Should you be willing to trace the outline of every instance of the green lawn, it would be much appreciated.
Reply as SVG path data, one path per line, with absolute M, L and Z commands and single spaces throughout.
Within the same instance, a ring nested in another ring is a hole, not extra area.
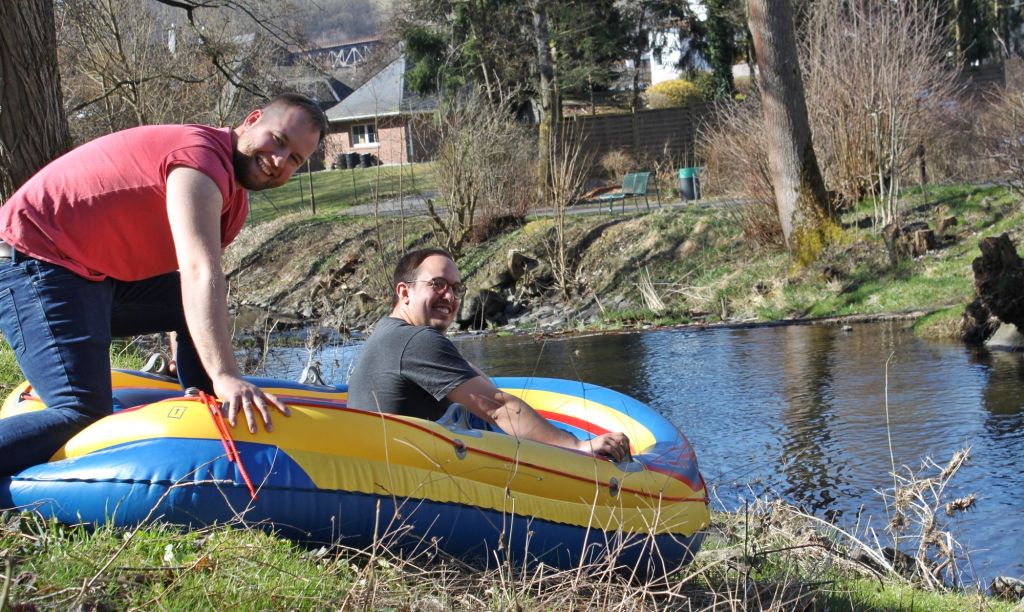
M 250 193 L 250 212 L 249 223 L 265 222 L 286 214 L 302 211 L 311 212 L 314 198 L 317 214 L 335 212 L 354 205 L 371 203 L 376 199 L 386 199 L 435 190 L 434 163 L 428 162 L 396 166 L 381 166 L 348 170 L 327 170 L 310 173 L 297 173 L 286 185 L 274 190 Z

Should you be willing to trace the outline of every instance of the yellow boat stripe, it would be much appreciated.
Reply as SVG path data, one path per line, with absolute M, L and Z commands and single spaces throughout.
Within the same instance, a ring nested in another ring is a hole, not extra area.
M 651 431 L 645 426 L 622 412 L 586 398 L 549 391 L 526 389 L 505 389 L 505 392 L 519 397 L 532 407 L 540 411 L 569 416 L 590 423 L 610 432 L 624 432 L 629 437 L 635 452 L 640 452 L 654 444 L 656 440 Z
M 324 409 L 292 404 L 292 416 L 275 415 L 275 432 L 251 434 L 242 425 L 231 430 L 236 442 L 273 444 L 295 458 L 317 486 L 324 489 L 351 488 L 353 481 L 337 482 L 332 460 L 375 462 L 396 469 L 436 471 L 482 484 L 573 503 L 593 500 L 596 488 L 605 502 L 612 500 L 612 478 L 618 483 L 618 502 L 627 507 L 645 507 L 652 499 L 676 501 L 705 497 L 671 475 L 645 470 L 627 472 L 608 461 L 587 455 L 491 432 L 478 432 L 480 437 L 453 433 L 436 424 L 415 419 L 349 409 Z M 94 424 L 72 439 L 53 459 L 79 456 L 128 442 L 161 437 L 220 439 L 206 407 L 194 399 L 164 401 L 122 412 Z M 361 432 L 345 439 L 326 438 L 325 431 Z M 395 494 L 412 495 L 411 491 L 396 486 Z M 365 481 L 358 490 L 375 492 Z M 299 457 L 318 457 L 317 461 L 306 462 Z M 460 460 L 459 442 L 466 451 Z M 529 455 L 529 463 L 517 458 Z

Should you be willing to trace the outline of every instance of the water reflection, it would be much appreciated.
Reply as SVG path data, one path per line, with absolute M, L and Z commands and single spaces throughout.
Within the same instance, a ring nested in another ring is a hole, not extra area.
M 832 419 L 832 359 L 834 335 L 829 328 L 802 326 L 791 326 L 783 329 L 781 350 L 783 389 L 786 404 L 779 418 L 785 429 L 783 437 L 782 469 L 788 481 L 786 494 L 813 511 L 833 509 L 833 488 L 842 478 L 842 461 L 830 467 L 834 446 L 829 424 Z
M 467 358 L 492 375 L 543 376 L 583 380 L 607 386 L 645 401 L 680 427 L 693 444 L 717 505 L 734 510 L 756 496 L 778 496 L 849 527 L 864 506 L 864 519 L 880 530 L 887 523 L 879 490 L 892 487 L 892 469 L 917 468 L 926 456 L 944 463 L 959 448 L 971 447 L 972 459 L 951 484 L 950 497 L 977 493 L 977 508 L 957 519 L 955 536 L 972 551 L 972 567 L 979 578 L 1024 574 L 1024 557 L 1005 543 L 1024 540 L 1024 476 L 1018 467 L 1024 450 L 1024 414 L 1020 405 L 1024 383 L 1024 355 L 968 350 L 959 345 L 925 342 L 914 337 L 904 322 L 857 325 L 849 333 L 835 327 L 797 326 L 744 329 L 676 330 L 563 338 L 505 337 L 462 337 L 456 341 Z M 343 383 L 359 345 L 349 345 L 323 352 L 315 359 L 332 365 L 333 381 Z M 304 349 L 279 349 L 293 352 L 279 358 L 276 374 L 294 377 L 308 359 Z
M 971 362 L 983 368 L 987 374 L 987 380 L 982 397 L 984 406 L 990 413 L 985 423 L 991 435 L 997 438 L 1020 434 L 1024 410 L 1022 410 L 1022 389 L 1024 389 L 1024 359 L 1020 353 L 994 352 L 980 349 L 971 353 Z

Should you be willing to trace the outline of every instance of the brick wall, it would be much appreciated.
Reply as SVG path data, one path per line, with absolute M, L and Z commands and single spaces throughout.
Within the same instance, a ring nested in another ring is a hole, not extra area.
M 337 160 L 338 156 L 349 152 L 370 153 L 383 164 L 396 164 L 432 160 L 436 146 L 436 134 L 429 116 L 415 115 L 410 117 L 383 117 L 376 120 L 378 142 L 371 145 L 361 145 L 353 147 L 351 143 L 353 126 L 370 123 L 374 120 L 331 123 L 331 130 L 324 142 L 325 157 L 328 167 Z M 411 140 L 412 149 L 408 148 Z
M 378 142 L 373 144 L 352 146 L 352 126 L 375 122 L 373 120 L 338 123 L 331 123 L 331 131 L 325 139 L 324 148 L 328 167 L 337 160 L 338 155 L 354 152 L 361 154 L 369 153 L 382 164 L 393 164 L 404 163 L 408 161 L 406 142 L 406 122 L 404 118 L 398 117 L 385 117 L 376 120 L 376 130 Z

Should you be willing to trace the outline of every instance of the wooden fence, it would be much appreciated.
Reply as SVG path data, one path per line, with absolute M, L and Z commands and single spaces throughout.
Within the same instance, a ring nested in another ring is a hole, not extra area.
M 587 149 L 593 152 L 595 163 L 607 152 L 618 150 L 625 152 L 634 157 L 670 160 L 680 167 L 696 165 L 695 155 L 697 136 L 703 122 L 710 119 L 713 105 L 707 102 L 684 107 L 598 115 L 578 115 L 568 118 L 563 122 L 566 128 L 580 134 Z M 1024 82 L 1024 61 L 1013 59 L 1005 62 L 964 69 L 957 77 L 963 86 L 964 98 L 981 98 L 996 91 L 1012 80 Z
M 703 121 L 710 116 L 712 105 L 707 102 L 684 107 L 664 109 L 642 110 L 632 113 L 597 115 L 578 115 L 564 120 L 564 127 L 579 134 L 586 148 L 594 154 L 596 161 L 607 152 L 618 150 L 628 153 L 634 157 L 652 157 L 665 160 L 670 159 L 682 166 L 693 165 L 698 131 Z

